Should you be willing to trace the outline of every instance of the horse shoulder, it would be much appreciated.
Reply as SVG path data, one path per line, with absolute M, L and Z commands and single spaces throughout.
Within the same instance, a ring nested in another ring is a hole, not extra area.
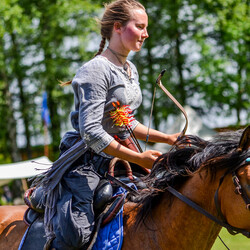
M 136 218 L 136 217 L 138 210 L 137 204 L 136 204 L 132 202 L 126 202 L 124 206 L 123 217 L 125 227 L 126 226 L 130 226 L 134 225 Z
M 138 209 L 137 204 L 131 202 L 127 202 L 124 206 L 123 219 L 124 239 L 122 249 L 129 249 L 133 248 L 136 249 L 140 249 L 140 244 L 138 246 L 137 243 L 140 243 L 140 235 L 138 228 L 136 228 L 136 216 L 138 212 Z

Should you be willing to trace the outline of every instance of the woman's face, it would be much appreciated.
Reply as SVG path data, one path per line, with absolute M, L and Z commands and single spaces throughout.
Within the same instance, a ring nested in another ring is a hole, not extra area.
M 132 17 L 131 15 L 131 19 L 125 26 L 121 28 L 121 40 L 123 47 L 124 50 L 131 51 L 129 50 L 136 51 L 140 51 L 141 48 L 145 39 L 149 36 L 147 32 L 148 21 L 148 17 L 145 11 L 141 9 L 136 9 L 131 11 Z

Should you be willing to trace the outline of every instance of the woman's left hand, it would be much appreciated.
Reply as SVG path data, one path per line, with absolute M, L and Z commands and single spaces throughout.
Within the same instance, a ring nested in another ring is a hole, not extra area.
M 152 142 L 161 143 L 166 143 L 171 145 L 175 144 L 174 143 L 178 138 L 179 135 L 180 137 L 181 132 L 174 134 L 168 134 L 152 129 L 151 128 L 148 132 L 148 127 L 144 126 L 144 125 L 139 123 L 135 128 L 134 131 L 133 131 L 136 137 L 136 138 L 141 140 L 146 141 L 147 136 L 149 135 L 148 141 Z
M 181 133 L 180 131 L 179 133 L 168 135 L 167 134 L 168 138 L 168 142 L 167 143 L 171 145 L 173 145 L 176 141 L 180 135 Z

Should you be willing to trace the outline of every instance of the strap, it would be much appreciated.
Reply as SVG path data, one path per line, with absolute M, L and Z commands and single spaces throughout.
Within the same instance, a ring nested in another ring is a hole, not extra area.
M 195 203 L 185 196 L 180 193 L 176 190 L 170 186 L 169 187 L 168 185 L 167 190 L 182 201 L 190 206 L 213 221 L 225 228 L 229 229 L 229 233 L 230 231 L 234 231 L 235 234 L 240 233 L 241 233 L 248 238 L 250 238 L 250 232 L 247 231 L 239 228 L 234 227 L 228 224 L 221 221 L 214 216 L 209 213 L 201 207 Z
M 226 220 L 221 210 L 219 203 L 219 197 L 218 192 L 219 194 L 219 189 L 224 179 L 224 178 L 227 174 L 227 171 L 220 179 L 218 188 L 217 188 L 214 196 L 214 200 L 217 211 L 219 215 L 219 216 L 224 223 L 226 223 Z M 232 232 L 229 233 L 233 234 Z
M 246 209 L 250 210 L 250 199 L 247 194 L 244 188 L 241 186 L 240 181 L 235 171 L 234 173 L 233 171 L 232 175 L 232 179 L 235 186 L 235 193 L 241 195 L 241 196 L 243 199 L 246 205 Z
M 118 185 L 124 188 L 129 192 L 134 195 L 134 196 L 139 195 L 138 191 L 132 188 L 123 182 L 112 176 L 106 172 L 104 175 L 104 177 L 105 177 L 109 180 Z

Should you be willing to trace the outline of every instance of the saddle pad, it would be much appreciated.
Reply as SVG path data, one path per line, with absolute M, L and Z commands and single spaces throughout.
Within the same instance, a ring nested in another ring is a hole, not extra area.
M 121 249 L 123 240 L 123 205 L 122 207 L 114 219 L 102 228 L 100 228 L 96 241 L 92 249 L 95 250 L 105 249 L 106 250 L 108 249 L 113 250 L 117 250 Z M 123 188 L 121 187 L 120 186 L 114 194 L 115 195 L 117 195 L 123 193 L 126 195 L 127 191 Z M 136 187 L 134 184 L 130 183 L 131 184 L 126 184 L 136 189 Z

